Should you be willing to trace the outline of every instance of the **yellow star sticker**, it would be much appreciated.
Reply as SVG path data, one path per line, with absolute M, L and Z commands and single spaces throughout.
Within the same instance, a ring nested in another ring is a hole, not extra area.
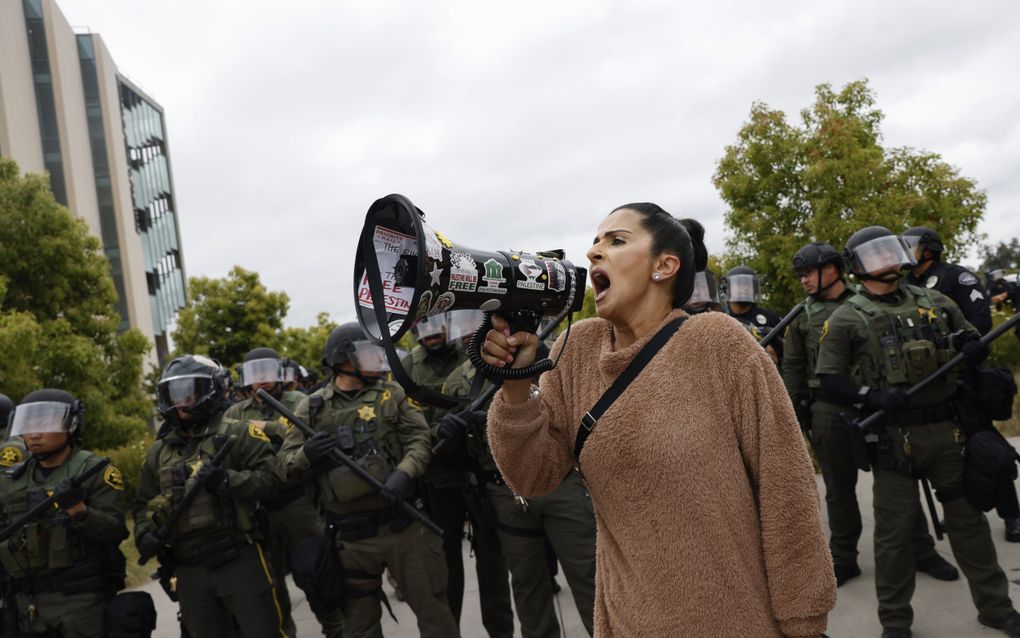
M 375 410 L 373 406 L 364 406 L 358 409 L 359 418 L 365 421 L 371 421 L 375 419 L 376 415 Z
M 452 250 L 453 246 L 452 241 L 439 231 L 435 231 L 435 235 L 442 245 L 449 250 Z

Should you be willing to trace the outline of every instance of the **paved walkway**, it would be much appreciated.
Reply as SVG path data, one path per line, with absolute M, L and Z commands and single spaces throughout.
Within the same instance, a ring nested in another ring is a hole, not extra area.
M 990 638 L 1004 634 L 978 625 L 965 579 L 946 583 L 937 581 L 925 574 L 919 574 L 913 601 L 915 620 L 913 628 L 915 638 Z M 871 473 L 861 473 L 858 489 L 864 524 L 859 563 L 864 574 L 840 587 L 836 609 L 830 614 L 828 634 L 833 638 L 868 636 L 879 637 L 881 632 L 876 613 L 872 536 L 873 524 Z M 1014 602 L 1020 606 L 1020 545 L 1005 542 L 1003 523 L 992 511 L 988 517 L 1002 566 L 1011 582 L 1010 589 Z M 466 581 L 465 601 L 461 627 L 464 638 L 487 638 L 480 620 L 476 577 L 473 570 L 474 561 L 465 549 Z M 386 588 L 399 623 L 395 623 L 384 611 L 383 630 L 387 638 L 419 636 L 413 614 L 406 604 L 398 602 L 387 583 Z M 155 582 L 145 587 L 154 595 L 159 615 L 159 626 L 154 634 L 155 638 L 178 638 L 180 634 L 176 626 L 176 605 L 172 604 Z M 557 596 L 557 606 L 566 638 L 583 638 L 586 634 L 580 622 L 568 588 L 562 575 L 558 579 L 563 589 Z M 295 620 L 301 638 L 321 636 L 321 632 L 301 592 L 291 584 Z M 955 565 L 947 538 L 936 543 L 937 550 Z M 1020 449 L 1020 437 L 1010 440 Z M 823 495 L 824 489 L 818 477 L 819 493 Z

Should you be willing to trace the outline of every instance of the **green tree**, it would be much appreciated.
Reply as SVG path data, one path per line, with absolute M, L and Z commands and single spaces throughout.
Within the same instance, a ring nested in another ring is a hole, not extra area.
M 331 331 L 339 325 L 330 319 L 328 313 L 320 312 L 315 325 L 305 328 L 288 327 L 283 330 L 279 351 L 281 355 L 297 361 L 309 369 L 318 369 L 326 341 Z
M 1012 272 L 1020 267 L 1020 241 L 1016 238 L 1012 238 L 1009 243 L 1002 241 L 998 242 L 995 246 L 985 245 L 981 247 L 980 252 L 982 261 L 978 271 L 985 273 L 994 269 L 1005 269 Z
M 115 310 L 116 294 L 108 263 L 96 238 L 90 235 L 84 221 L 72 215 L 54 200 L 46 176 L 28 175 L 22 177 L 15 161 L 0 158 L 0 390 L 17 401 L 29 392 L 46 386 L 67 389 L 86 405 L 86 442 L 93 447 L 117 447 L 143 436 L 150 409 L 141 386 L 143 360 L 150 346 L 143 334 L 133 329 L 117 334 L 120 318 Z
M 789 124 L 784 113 L 759 102 L 752 105 L 749 121 L 739 130 L 736 142 L 726 148 L 712 180 L 729 209 L 724 217 L 731 232 L 722 264 L 722 272 L 743 262 L 758 271 L 768 303 L 780 310 L 791 307 L 804 296 L 799 283 L 791 274 L 792 255 L 809 241 L 827 241 L 840 249 L 853 232 L 867 225 L 883 225 L 897 233 L 917 224 L 932 227 L 942 235 L 949 260 L 961 256 L 980 239 L 976 227 L 985 209 L 986 197 L 973 180 L 965 177 L 934 153 L 908 148 L 883 148 L 880 127 L 884 114 L 876 107 L 876 97 L 865 80 L 851 83 L 836 93 L 828 83 L 816 87 L 814 104 L 801 112 L 799 124 Z
M 177 353 L 208 354 L 230 368 L 241 361 L 248 351 L 256 347 L 276 347 L 280 345 L 283 321 L 288 309 L 289 299 L 286 293 L 266 290 L 258 274 L 235 265 L 225 278 L 191 277 L 188 283 L 189 300 L 179 314 L 177 327 L 172 335 Z

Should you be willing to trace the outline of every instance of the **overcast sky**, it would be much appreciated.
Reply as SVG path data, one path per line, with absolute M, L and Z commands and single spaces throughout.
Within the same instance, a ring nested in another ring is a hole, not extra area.
M 355 246 L 369 204 L 386 193 L 401 192 L 426 212 L 428 221 L 459 244 L 492 250 L 564 248 L 578 266 L 602 216 L 621 203 L 653 200 L 678 216 L 696 217 L 706 225 L 709 249 L 718 253 L 724 246 L 723 205 L 710 176 L 757 99 L 794 117 L 812 102 L 815 85 L 869 78 L 885 116 L 884 144 L 922 148 L 938 153 L 986 190 L 990 201 L 981 230 L 996 240 L 1020 236 L 1020 87 L 1015 74 L 1020 52 L 1020 4 L 1012 0 L 978 2 L 597 2 L 398 2 L 57 0 L 71 24 L 101 34 L 122 71 L 165 106 L 187 275 L 224 276 L 234 263 L 259 272 L 266 286 L 290 294 L 289 325 L 310 325 L 320 310 L 339 320 L 353 319 L 352 265 Z

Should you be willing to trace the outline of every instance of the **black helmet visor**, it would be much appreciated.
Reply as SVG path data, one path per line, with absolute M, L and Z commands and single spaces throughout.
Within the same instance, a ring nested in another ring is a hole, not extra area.
M 157 393 L 160 406 L 164 411 L 174 408 L 189 408 L 197 404 L 201 399 L 212 394 L 214 390 L 214 383 L 212 377 L 197 375 L 184 375 L 162 379 L 157 386 Z

